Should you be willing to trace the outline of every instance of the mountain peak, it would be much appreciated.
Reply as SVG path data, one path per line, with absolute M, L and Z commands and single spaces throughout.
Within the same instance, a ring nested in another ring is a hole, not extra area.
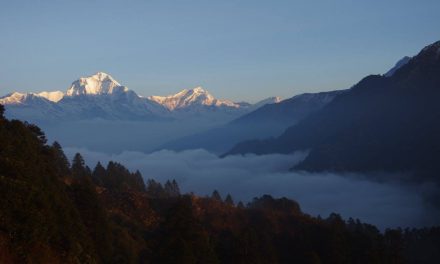
M 440 56 L 440 40 L 429 45 L 422 49 L 418 56 L 421 57 L 430 57 L 436 59 L 438 59 Z
M 252 105 L 252 108 L 255 109 L 256 109 L 262 106 L 267 104 L 271 104 L 278 103 L 282 101 L 282 98 L 278 96 L 274 96 L 276 97 L 271 97 L 263 99 Z
M 192 89 L 192 91 L 196 93 L 207 93 L 207 91 L 202 88 L 204 87 L 199 86 Z
M 435 42 L 425 47 L 422 51 L 425 51 L 431 49 L 437 49 L 437 52 L 439 48 L 440 50 L 440 41 L 436 41 L 438 42 Z
M 64 97 L 64 93 L 60 91 L 54 91 L 50 92 L 44 91 L 37 94 L 38 96 L 43 97 L 50 101 L 55 102 L 55 103 L 59 101 Z
M 412 58 L 408 56 L 405 56 L 396 63 L 389 71 L 384 74 L 385 77 L 389 77 L 393 75 L 396 71 L 408 63 Z
M 123 86 L 112 77 L 108 74 L 103 72 L 99 72 L 87 77 L 83 77 L 73 82 L 70 88 L 68 89 L 66 94 L 69 96 L 86 95 L 97 95 L 118 93 L 127 92 L 129 88 Z
M 27 93 L 16 92 L 12 92 L 12 93 L 6 95 L 0 98 L 0 104 L 7 105 L 16 105 L 25 104 L 28 102 L 36 99 L 37 100 L 43 97 L 39 95 L 31 92 Z
M 184 89 L 175 94 L 170 95 L 164 97 L 177 97 L 193 95 L 203 95 L 212 96 L 208 91 L 204 89 L 200 86 L 190 89 Z M 160 96 L 155 96 L 158 97 Z
M 9 104 L 18 104 L 22 103 L 25 98 L 26 98 L 27 94 L 22 93 L 18 92 L 14 92 L 9 94 L 8 94 L 0 98 L 0 104 L 6 105 Z
M 217 99 L 213 96 L 206 90 L 199 86 L 192 89 L 185 89 L 175 94 L 166 96 L 151 96 L 147 98 L 158 103 L 166 107 L 167 109 L 172 111 L 178 109 L 185 108 L 189 106 L 225 106 L 230 107 L 239 108 L 240 106 L 231 101 L 225 100 L 221 100 Z
M 104 72 L 98 72 L 94 74 L 88 77 L 88 78 L 92 78 L 102 81 L 109 80 L 120 85 L 112 76 Z

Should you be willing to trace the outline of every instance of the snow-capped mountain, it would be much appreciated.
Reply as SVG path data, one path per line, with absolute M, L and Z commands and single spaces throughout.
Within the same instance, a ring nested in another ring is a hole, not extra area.
M 22 93 L 13 93 L 0 99 L 0 104 L 4 104 L 7 110 L 6 114 L 10 117 L 39 123 L 41 121 L 67 121 L 87 119 L 101 119 L 144 120 L 148 120 L 160 118 L 166 112 L 161 105 L 141 97 L 126 87 L 121 85 L 109 75 L 103 72 L 99 72 L 95 74 L 87 77 L 83 77 L 73 82 L 65 93 L 59 91 L 21 94 Z
M 308 116 L 319 110 L 329 103 L 339 94 L 343 93 L 343 91 L 331 91 L 333 92 L 310 93 L 301 94 L 281 101 L 280 97 L 273 97 L 264 100 L 251 106 L 252 107 L 263 105 L 257 109 L 241 116 L 228 123 L 192 135 L 181 137 L 175 140 L 171 140 L 156 149 L 166 149 L 178 151 L 193 149 L 204 149 L 214 153 L 221 154 L 230 149 L 239 142 L 252 139 L 261 139 L 268 138 L 280 135 L 286 128 L 297 123 Z
M 83 77 L 78 80 L 74 81 L 71 86 L 66 93 L 67 96 L 90 95 L 100 95 L 119 94 L 124 93 L 130 90 L 126 87 L 121 85 L 114 79 L 109 75 L 103 72 L 99 72 L 89 77 Z
M 55 102 L 55 103 L 59 101 L 64 97 L 64 93 L 60 91 L 57 91 L 49 92 L 44 91 L 37 94 L 38 96 L 43 97 L 50 101 Z
M 228 100 L 220 100 L 213 97 L 209 92 L 205 90 L 201 87 L 197 87 L 189 90 L 185 89 L 175 94 L 167 96 L 151 96 L 147 98 L 158 103 L 162 105 L 171 111 L 192 107 L 209 106 L 238 108 L 242 107 L 238 104 Z
M 43 120 L 47 118 L 54 119 L 58 118 L 62 116 L 62 110 L 53 102 L 38 94 L 32 93 L 25 93 L 13 92 L 0 99 L 0 104 L 4 104 L 7 110 L 5 114 L 9 117 L 29 121 Z
M 245 103 L 237 103 L 227 100 L 217 99 L 207 91 L 200 87 L 192 89 L 185 89 L 178 93 L 168 96 L 152 96 L 146 97 L 140 96 L 133 91 L 122 85 L 111 76 L 102 71 L 87 77 L 82 77 L 72 83 L 65 93 L 60 91 L 33 93 L 13 93 L 0 98 L 0 103 L 6 106 L 6 113 L 9 117 L 38 123 L 40 121 L 56 121 L 93 119 L 126 120 L 182 119 L 189 118 L 207 118 L 211 120 L 221 120 L 228 121 L 267 103 L 279 102 L 279 98 L 270 98 L 253 105 Z

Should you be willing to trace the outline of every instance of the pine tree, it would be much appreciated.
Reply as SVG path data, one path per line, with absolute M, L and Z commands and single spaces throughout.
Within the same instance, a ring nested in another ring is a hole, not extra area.
M 176 181 L 175 180 L 171 181 L 167 180 L 164 186 L 164 190 L 167 196 L 172 197 L 176 197 L 180 196 L 180 190 Z
M 146 193 L 152 198 L 163 198 L 165 197 L 165 193 L 164 189 L 161 184 L 162 183 L 157 182 L 153 179 L 149 179 L 147 182 Z
M 92 176 L 93 182 L 98 185 L 103 185 L 103 179 L 105 179 L 107 171 L 106 170 L 102 165 L 100 162 L 98 162 L 93 171 Z
M 80 153 L 76 153 L 73 159 L 71 169 L 72 175 L 74 178 L 81 179 L 86 178 L 88 175 L 89 177 L 89 171 L 88 167 L 85 166 L 85 163 L 83 158 Z
M 173 179 L 172 184 L 174 192 L 176 195 L 176 196 L 180 196 L 181 192 L 180 194 L 180 189 L 175 179 Z
M 234 202 L 231 195 L 229 194 L 228 193 L 225 199 L 225 202 L 227 205 L 234 206 Z
M 217 201 L 222 201 L 222 199 L 220 193 L 216 190 L 214 190 L 211 196 L 211 198 Z
M 54 154 L 54 163 L 56 164 L 56 168 L 59 176 L 65 176 L 69 175 L 70 171 L 70 164 L 62 149 L 61 145 L 56 141 L 52 144 L 52 150 Z
M 131 173 L 127 168 L 120 164 L 116 162 L 110 161 L 107 166 L 106 173 L 102 175 L 104 177 L 101 177 L 103 186 L 110 189 L 121 191 L 125 191 L 132 190 L 141 192 L 145 192 L 145 185 L 141 174 L 138 170 L 134 173 Z
M 0 105 L 0 120 L 3 119 L 4 119 L 4 115 L 5 109 L 3 105 L 1 103 Z
M 143 177 L 139 170 L 136 170 L 136 171 L 133 175 L 134 180 L 136 184 L 136 188 L 137 190 L 142 192 L 146 192 L 146 187 L 145 183 L 143 179 Z
M 37 126 L 33 124 L 30 124 L 26 122 L 25 123 L 27 127 L 38 139 L 42 144 L 46 144 L 47 143 L 47 139 L 43 131 Z

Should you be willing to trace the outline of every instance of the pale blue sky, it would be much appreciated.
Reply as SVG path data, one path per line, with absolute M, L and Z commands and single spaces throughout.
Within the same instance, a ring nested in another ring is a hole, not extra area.
M 219 1 L 126 1 L 41 1 L 0 0 L 0 95 L 15 91 L 65 90 L 74 79 L 101 71 L 109 73 L 123 84 L 142 95 L 158 95 L 174 93 L 181 89 L 201 85 L 217 97 L 251 101 L 274 95 L 289 97 L 297 93 L 347 88 L 369 74 L 383 73 L 404 55 L 413 55 L 426 45 L 440 39 L 440 1 L 419 0 L 322 1 L 229 1 L 225 0 Z

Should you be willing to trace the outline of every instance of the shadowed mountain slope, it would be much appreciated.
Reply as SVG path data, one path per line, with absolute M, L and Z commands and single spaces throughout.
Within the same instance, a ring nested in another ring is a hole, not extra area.
M 310 114 L 320 109 L 331 101 L 338 94 L 343 91 L 334 91 L 332 92 L 325 92 L 313 94 L 309 93 L 295 96 L 277 103 L 267 104 L 224 125 L 199 133 L 174 140 L 163 145 L 158 149 L 167 149 L 179 151 L 190 149 L 205 149 L 212 152 L 220 154 L 231 148 L 237 143 L 244 140 L 266 138 L 280 135 L 286 128 L 296 123 L 306 117 Z
M 423 178 L 438 180 L 437 173 L 440 169 L 440 58 L 440 41 L 428 46 L 389 77 L 377 75 L 368 76 L 320 110 L 288 129 L 280 136 L 274 139 L 247 141 L 238 144 L 225 155 L 252 153 L 260 154 L 275 153 L 290 153 L 297 150 L 309 149 L 311 154 L 296 168 L 313 171 L 378 171 L 411 172 Z

